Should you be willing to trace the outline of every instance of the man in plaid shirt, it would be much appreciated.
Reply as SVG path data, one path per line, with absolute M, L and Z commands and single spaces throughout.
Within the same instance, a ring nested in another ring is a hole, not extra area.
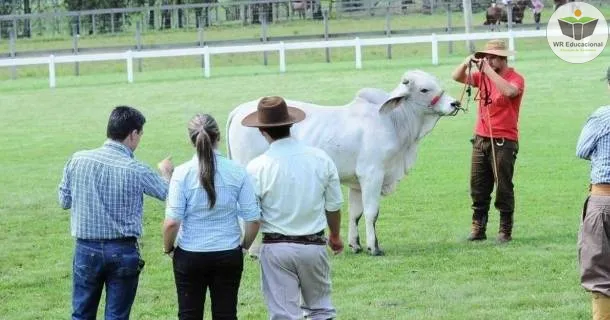
M 107 132 L 108 139 L 99 149 L 80 151 L 72 155 L 65 166 L 62 180 L 59 186 L 59 201 L 63 209 L 71 209 L 71 235 L 76 238 L 76 243 L 73 264 L 73 278 L 72 319 L 95 319 L 103 287 L 106 286 L 106 304 L 105 313 L 106 319 L 128 319 L 138 286 L 139 275 L 145 263 L 140 257 L 137 239 L 141 236 L 142 226 L 143 194 L 165 201 L 168 189 L 168 182 L 174 167 L 168 158 L 158 164 L 162 177 L 145 164 L 134 159 L 134 152 L 141 140 L 145 118 L 137 109 L 121 105 L 113 110 L 108 121 Z

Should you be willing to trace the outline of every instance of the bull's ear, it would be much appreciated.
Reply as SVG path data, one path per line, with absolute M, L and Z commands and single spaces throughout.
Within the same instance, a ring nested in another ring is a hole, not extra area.
M 378 111 L 382 114 L 386 114 L 391 112 L 401 104 L 403 100 L 403 99 L 407 98 L 404 96 L 393 96 L 387 100 L 382 104 L 380 110 Z
M 379 113 L 386 114 L 393 111 L 396 108 L 402 103 L 404 99 L 407 99 L 411 88 L 412 87 L 410 79 L 405 79 L 402 83 L 397 86 L 390 94 L 390 98 L 389 98 L 381 105 Z

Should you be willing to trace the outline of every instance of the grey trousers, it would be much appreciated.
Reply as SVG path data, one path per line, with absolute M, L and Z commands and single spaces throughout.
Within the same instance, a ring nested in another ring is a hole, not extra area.
M 583 210 L 583 218 L 581 222 L 578 240 L 578 251 L 580 270 L 581 284 L 586 290 L 599 293 L 604 295 L 610 297 L 610 196 L 604 196 L 592 195 L 586 200 Z
M 295 320 L 304 318 L 316 320 L 329 319 L 336 317 L 336 311 L 331 302 L 331 287 L 329 258 L 325 245 L 310 245 L 290 243 L 262 244 L 260 255 L 262 288 L 270 320 Z

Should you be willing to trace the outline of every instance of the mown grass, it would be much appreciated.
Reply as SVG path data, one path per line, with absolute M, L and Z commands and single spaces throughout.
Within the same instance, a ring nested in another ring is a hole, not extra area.
M 383 200 L 378 225 L 380 242 L 387 256 L 371 257 L 347 252 L 332 258 L 333 300 L 339 312 L 339 319 L 590 319 L 588 295 L 579 287 L 576 242 L 581 206 L 588 181 L 588 164 L 574 157 L 575 142 L 586 117 L 599 106 L 609 102 L 604 82 L 599 81 L 610 63 L 608 49 L 594 61 L 578 65 L 561 61 L 543 44 L 517 42 L 517 48 L 523 48 L 513 65 L 525 75 L 527 88 L 520 117 L 521 139 L 516 169 L 516 219 L 513 243 L 498 246 L 493 240 L 474 244 L 465 241 L 470 223 L 468 179 L 471 136 L 475 113 L 473 103 L 468 113 L 441 120 L 433 132 L 422 141 L 416 165 L 394 194 Z M 34 78 L 0 81 L 0 209 L 0 319 L 67 319 L 70 313 L 72 240 L 69 234 L 69 214 L 57 206 L 56 190 L 65 160 L 75 150 L 98 147 L 103 141 L 107 116 L 113 105 L 128 104 L 140 108 L 149 120 L 136 157 L 152 165 L 170 153 L 176 164 L 188 160 L 193 152 L 186 138 L 186 122 L 196 111 L 213 113 L 223 128 L 229 111 L 241 102 L 272 94 L 330 105 L 347 103 L 361 87 L 378 87 L 391 91 L 405 69 L 421 68 L 439 77 L 448 93 L 457 98 L 463 89 L 449 79 L 453 66 L 463 59 L 460 52 L 442 57 L 440 66 L 430 66 L 429 51 L 423 50 L 417 54 L 396 55 L 392 61 L 365 53 L 363 70 L 355 70 L 347 52 L 344 60 L 326 64 L 319 55 L 288 57 L 288 73 L 278 74 L 277 67 L 243 62 L 214 68 L 210 79 L 202 78 L 200 68 L 188 64 L 137 74 L 135 84 L 125 84 L 125 74 L 112 69 L 101 75 L 87 73 L 80 77 L 61 75 L 56 89 L 48 89 L 47 78 Z M 132 315 L 132 319 L 159 319 L 176 318 L 176 299 L 170 261 L 161 254 L 161 223 L 163 219 L 163 203 L 146 198 L 144 235 L 142 239 L 143 256 L 146 261 Z M 247 260 L 240 294 L 239 319 L 264 319 L 266 315 L 259 284 L 257 262 Z M 489 235 L 493 239 L 499 219 L 495 211 L 490 214 Z M 342 230 L 344 239 L 347 235 L 347 213 L 345 204 Z

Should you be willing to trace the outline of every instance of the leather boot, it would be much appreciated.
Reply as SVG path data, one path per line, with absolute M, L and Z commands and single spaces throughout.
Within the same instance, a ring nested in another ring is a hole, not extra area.
M 479 212 L 475 212 L 472 217 L 471 232 L 467 240 L 470 241 L 474 241 L 485 240 L 487 239 L 486 235 L 487 215 L 486 213 Z
M 499 232 L 497 237 L 497 241 L 503 243 L 508 242 L 512 240 L 513 218 L 513 212 L 501 212 L 500 217 L 500 223 Z
M 592 315 L 593 320 L 610 320 L 610 297 L 608 297 L 596 292 L 592 292 Z

